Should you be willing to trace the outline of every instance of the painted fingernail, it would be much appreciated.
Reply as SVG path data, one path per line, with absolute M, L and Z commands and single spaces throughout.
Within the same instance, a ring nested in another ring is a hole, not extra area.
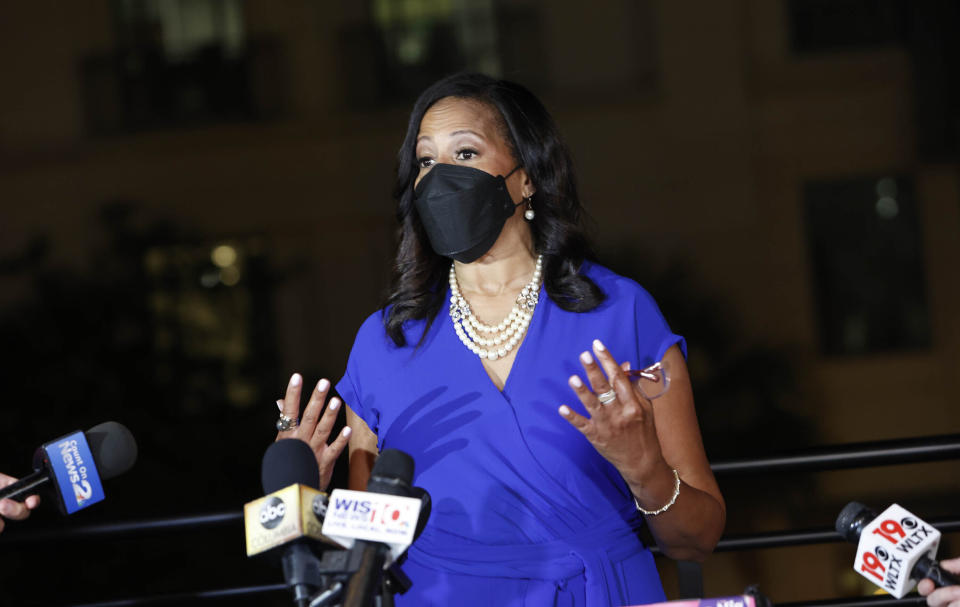
M 598 339 L 593 340 L 593 347 L 594 347 L 596 351 L 601 352 L 605 351 L 606 349 L 602 342 Z
M 329 407 L 330 411 L 336 411 L 340 404 L 340 400 L 335 397 L 330 400 Z
M 330 388 L 330 382 L 324 378 L 319 381 L 316 388 L 318 392 L 324 392 Z
M 346 426 L 342 431 L 342 436 L 346 438 L 349 438 L 352 433 L 352 429 L 348 426 Z
M 278 399 L 276 402 L 277 405 L 279 410 L 282 412 L 283 408 L 283 404 L 284 404 L 283 400 Z
M 572 387 L 577 388 L 582 388 L 583 384 L 582 380 L 576 375 L 574 375 L 569 378 L 569 383 Z
M 581 360 L 583 364 L 587 364 L 588 365 L 594 363 L 592 355 L 588 352 L 584 351 L 580 356 L 580 360 Z
M 567 417 L 569 416 L 571 412 L 569 408 L 565 405 L 563 405 L 559 407 L 558 411 L 562 416 Z
M 291 378 L 290 380 L 290 384 L 292 387 L 296 387 L 300 385 L 302 381 L 302 377 L 298 373 L 294 373 Z

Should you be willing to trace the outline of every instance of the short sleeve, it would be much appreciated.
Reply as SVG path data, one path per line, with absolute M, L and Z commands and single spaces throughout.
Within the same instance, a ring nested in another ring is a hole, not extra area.
M 685 340 L 672 331 L 653 297 L 636 281 L 618 274 L 598 264 L 585 262 L 583 270 L 606 295 L 606 301 L 596 309 L 598 327 L 605 327 L 608 331 L 617 335 L 616 341 L 624 353 L 631 352 L 636 356 L 629 362 L 638 364 L 640 369 L 661 360 L 671 346 L 678 345 L 684 357 L 688 355 Z
M 368 381 L 375 379 L 376 374 L 370 372 L 383 367 L 376 362 L 386 347 L 385 341 L 387 337 L 381 321 L 381 313 L 377 312 L 369 317 L 359 329 L 349 356 L 344 375 L 336 385 L 336 390 L 345 404 L 364 421 L 372 432 L 378 435 L 380 413 L 375 404 L 365 392 L 361 379 Z
M 638 353 L 641 364 L 647 366 L 663 359 L 668 349 L 674 345 L 678 344 L 685 359 L 687 355 L 687 349 L 685 339 L 672 331 L 654 299 L 645 289 L 636 284 L 634 313 L 637 333 Z

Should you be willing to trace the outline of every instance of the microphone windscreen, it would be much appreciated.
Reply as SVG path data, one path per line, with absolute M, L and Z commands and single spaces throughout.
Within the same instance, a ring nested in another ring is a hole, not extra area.
M 386 449 L 379 454 L 371 471 L 371 475 L 367 487 L 367 491 L 392 495 L 409 496 L 413 493 L 411 485 L 414 473 L 414 461 L 410 455 L 402 451 L 394 449 Z
M 99 477 L 103 480 L 112 478 L 125 472 L 133 466 L 137 459 L 138 451 L 136 441 L 127 427 L 115 421 L 107 421 L 93 427 L 85 432 L 86 439 L 95 463 Z
M 874 511 L 860 502 L 852 501 L 845 506 L 841 511 L 836 520 L 835 527 L 836 531 L 846 540 L 853 543 L 857 543 L 863 526 L 878 516 Z
M 293 484 L 299 483 L 319 490 L 319 468 L 313 451 L 307 443 L 299 439 L 282 439 L 273 443 L 267 448 L 262 461 L 261 479 L 264 492 L 268 494 Z
M 410 496 L 421 500 L 421 507 L 420 512 L 416 526 L 414 536 L 415 541 L 421 535 L 429 519 L 432 509 L 432 500 L 430 494 L 423 488 L 414 486 Z

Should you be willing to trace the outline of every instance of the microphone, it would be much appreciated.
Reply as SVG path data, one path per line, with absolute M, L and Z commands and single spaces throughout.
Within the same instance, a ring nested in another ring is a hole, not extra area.
M 99 502 L 105 497 L 101 481 L 120 475 L 132 467 L 137 457 L 137 445 L 130 431 L 122 424 L 112 421 L 107 421 L 91 428 L 86 432 L 76 431 L 44 444 L 36 450 L 33 461 L 34 472 L 0 490 L 0 499 L 8 498 L 22 500 L 48 484 L 52 484 L 58 508 L 62 514 L 70 514 Z
M 748 594 L 720 597 L 692 599 L 684 599 L 638 605 L 634 607 L 770 607 L 770 600 L 758 593 L 752 594 Z
M 350 580 L 343 603 L 344 607 L 369 607 L 380 585 L 384 568 L 398 558 L 413 541 L 423 500 L 412 497 L 416 491 L 411 487 L 414 470 L 414 460 L 406 453 L 393 449 L 386 449 L 378 457 L 371 472 L 366 492 L 335 490 L 331 496 L 331 504 L 323 529 L 327 535 L 360 554 L 359 568 Z
M 279 554 L 286 582 L 293 590 L 295 602 L 299 605 L 308 605 L 312 592 L 324 583 L 319 560 L 315 552 L 312 540 L 321 540 L 338 547 L 336 543 L 324 536 L 321 531 L 328 504 L 327 494 L 319 490 L 319 469 L 313 451 L 306 442 L 296 439 L 283 439 L 273 443 L 266 451 L 262 462 L 261 477 L 265 496 L 244 505 L 244 516 L 247 556 L 273 551 Z
M 940 568 L 935 558 L 940 539 L 940 532 L 897 504 L 893 504 L 878 516 L 876 512 L 856 501 L 847 504 L 837 518 L 835 528 L 843 538 L 858 545 L 854 569 L 864 577 L 897 598 L 903 598 L 922 578 L 930 578 L 937 587 L 958 584 L 960 580 Z

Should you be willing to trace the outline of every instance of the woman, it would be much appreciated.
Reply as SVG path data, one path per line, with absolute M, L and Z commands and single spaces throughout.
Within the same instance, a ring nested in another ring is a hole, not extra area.
M 385 307 L 361 326 L 338 390 L 348 408 L 351 488 L 364 489 L 376 454 L 385 447 L 410 452 L 416 464 L 415 483 L 431 492 L 433 504 L 431 519 L 402 566 L 414 585 L 398 602 L 409 605 L 591 605 L 638 604 L 665 599 L 651 555 L 636 534 L 645 521 L 663 552 L 676 559 L 703 559 L 713 548 L 724 527 L 725 506 L 704 454 L 684 360 L 684 341 L 671 333 L 650 296 L 635 283 L 590 261 L 570 159 L 551 117 L 537 99 L 522 86 L 476 74 L 460 74 L 441 80 L 423 93 L 414 106 L 399 157 L 396 193 L 401 230 L 391 293 Z M 671 370 L 669 390 L 652 402 L 628 379 L 627 371 L 660 362 Z

